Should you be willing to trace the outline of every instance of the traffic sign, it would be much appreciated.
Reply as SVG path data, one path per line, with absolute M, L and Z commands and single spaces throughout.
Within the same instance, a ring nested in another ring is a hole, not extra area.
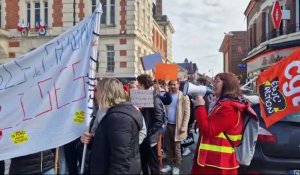
M 274 4 L 271 14 L 272 21 L 273 23 L 274 29 L 276 29 L 280 28 L 280 26 L 282 18 L 282 11 L 280 5 L 280 4 L 277 0 Z

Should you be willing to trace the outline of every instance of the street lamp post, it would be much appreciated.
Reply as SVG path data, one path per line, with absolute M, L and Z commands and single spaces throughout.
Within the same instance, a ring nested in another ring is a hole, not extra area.
M 211 72 L 212 76 L 211 75 L 212 80 L 214 75 L 213 74 L 213 69 L 210 69 L 207 71 Z

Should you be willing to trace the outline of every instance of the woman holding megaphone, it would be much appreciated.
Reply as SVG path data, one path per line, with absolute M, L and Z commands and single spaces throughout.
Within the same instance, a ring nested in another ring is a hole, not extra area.
M 239 81 L 235 75 L 231 73 L 218 73 L 213 81 L 213 89 L 216 100 L 212 102 L 208 111 L 205 109 L 205 101 L 201 95 L 197 95 L 194 101 L 195 109 L 195 116 L 200 132 L 201 137 L 199 138 L 192 169 L 191 174 L 238 174 L 238 170 L 239 164 L 236 158 L 234 150 L 224 134 L 225 131 L 231 141 L 232 140 L 235 146 L 240 142 L 243 128 L 243 118 L 238 114 L 241 110 L 231 104 L 238 102 L 244 104 L 241 100 L 241 95 Z

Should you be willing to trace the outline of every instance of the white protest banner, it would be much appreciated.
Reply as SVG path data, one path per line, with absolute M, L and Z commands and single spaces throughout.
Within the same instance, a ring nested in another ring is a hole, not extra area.
M 154 107 L 153 94 L 153 90 L 145 90 L 131 89 L 130 92 L 131 103 L 136 106 L 141 107 Z
M 87 105 L 92 103 L 93 91 L 95 83 L 95 68 L 99 34 L 95 29 L 99 25 L 98 21 L 100 14 L 95 12 L 92 16 L 88 17 L 71 29 L 40 47 L 6 64 L 0 66 L 0 131 L 3 135 L 0 138 L 0 160 L 3 160 L 21 156 L 61 146 L 79 137 L 87 127 L 86 122 L 87 118 L 91 112 L 91 107 Z

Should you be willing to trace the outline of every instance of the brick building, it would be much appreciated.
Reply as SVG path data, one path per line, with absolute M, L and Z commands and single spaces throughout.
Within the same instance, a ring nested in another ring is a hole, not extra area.
M 101 17 L 99 55 L 98 76 L 115 77 L 122 79 L 132 79 L 144 72 L 140 61 L 140 57 L 156 52 L 160 52 L 164 62 L 170 62 L 172 58 L 172 36 L 174 29 L 170 21 L 166 15 L 163 15 L 162 6 L 162 0 L 156 0 L 154 3 L 153 0 L 101 0 L 103 7 L 103 13 Z M 100 0 L 0 0 L 0 64 L 12 60 L 21 55 L 45 43 L 68 29 L 80 21 L 85 17 L 90 15 Z M 47 28 L 45 33 L 42 33 L 35 27 L 46 24 Z M 18 31 L 18 26 L 28 27 L 28 30 Z
M 245 84 L 247 76 L 246 66 L 246 62 L 241 61 L 247 54 L 247 32 L 245 31 L 232 31 L 227 33 L 226 33 L 223 40 L 221 45 L 219 51 L 223 53 L 224 72 L 231 72 L 235 74 L 240 78 L 241 84 Z
M 263 71 L 294 51 L 299 48 L 300 42 L 300 4 L 299 0 L 279 0 L 280 5 L 283 13 L 283 19 L 281 22 L 279 30 L 274 28 L 271 15 L 275 0 L 251 0 L 248 5 L 245 11 L 245 15 L 247 18 L 247 39 L 248 55 L 242 60 L 247 62 L 247 70 L 248 78 L 251 79 L 255 77 Z M 256 87 L 255 83 L 251 86 Z

